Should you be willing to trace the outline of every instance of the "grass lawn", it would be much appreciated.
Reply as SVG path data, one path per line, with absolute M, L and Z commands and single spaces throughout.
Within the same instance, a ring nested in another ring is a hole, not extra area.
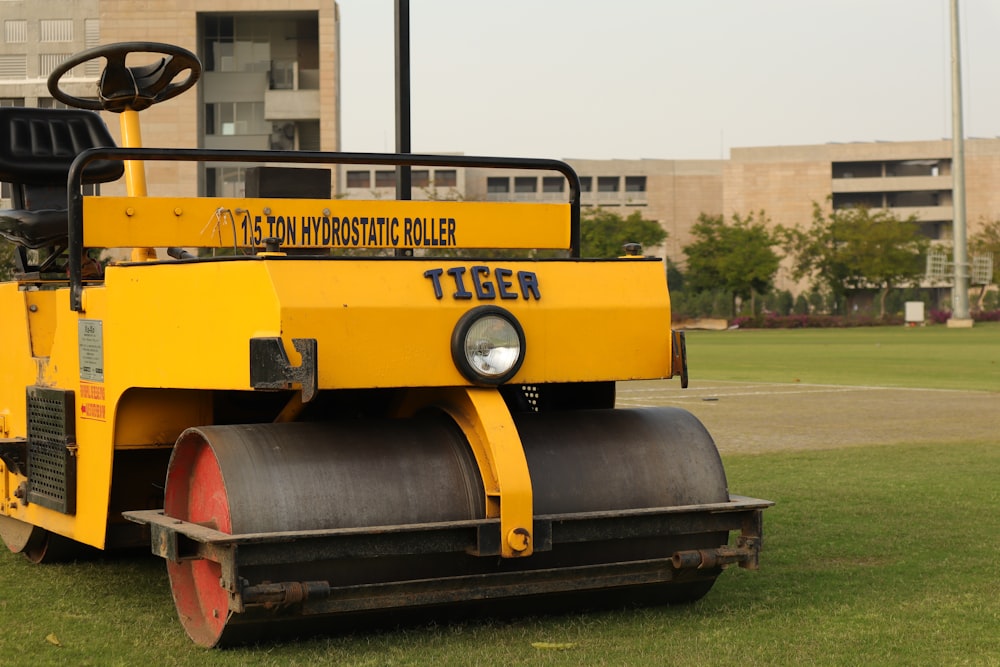
M 991 443 L 958 447 L 898 446 L 726 457 L 730 484 L 742 492 L 778 501 L 765 515 L 765 549 L 761 571 L 727 570 L 707 597 L 693 606 L 598 612 L 497 623 L 486 621 L 334 637 L 226 651 L 207 651 L 190 644 L 176 620 L 161 562 L 140 558 L 39 568 L 7 553 L 0 557 L 0 606 L 10 620 L 0 638 L 0 663 L 31 665 L 312 665 L 494 665 L 498 664 L 585 665 L 739 664 L 748 665 L 1000 665 L 1000 569 L 994 551 L 1000 528 L 1000 448 Z M 534 648 L 538 642 L 562 645 L 562 649 Z
M 479 619 L 456 625 L 408 628 L 222 651 L 207 651 L 190 644 L 176 618 L 162 561 L 140 557 L 40 567 L 8 553 L 0 553 L 0 608 L 9 620 L 0 636 L 0 665 L 486 665 L 509 664 L 556 665 L 1000 665 L 1000 564 L 996 556 L 1000 519 L 1000 438 L 908 444 L 895 438 L 888 444 L 724 456 L 730 485 L 735 492 L 777 501 L 765 514 L 765 542 L 761 571 L 727 570 L 706 598 L 689 606 L 594 612 L 500 622 Z M 995 393 L 1000 409 L 1000 325 L 978 325 L 973 330 L 911 329 L 697 332 L 689 334 L 690 362 L 697 377 L 731 380 L 975 389 Z M 795 410 L 796 392 L 780 399 L 782 410 Z M 997 423 L 997 410 L 982 410 L 981 419 Z M 867 401 L 882 392 L 859 392 Z
M 969 329 L 949 329 L 943 325 L 923 327 L 865 327 L 842 329 L 691 331 L 686 334 L 691 375 L 699 378 L 784 383 L 814 383 L 979 390 L 1000 392 L 1000 323 L 984 323 Z

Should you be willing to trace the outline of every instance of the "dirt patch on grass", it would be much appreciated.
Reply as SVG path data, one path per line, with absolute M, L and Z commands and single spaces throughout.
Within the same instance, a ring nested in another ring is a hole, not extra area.
M 676 380 L 618 383 L 618 407 L 669 405 L 685 408 L 697 416 L 709 430 L 722 453 L 817 449 L 876 444 L 925 443 L 999 442 L 1000 394 L 987 392 L 822 385 L 753 383 L 713 381 L 695 382 L 684 391 Z

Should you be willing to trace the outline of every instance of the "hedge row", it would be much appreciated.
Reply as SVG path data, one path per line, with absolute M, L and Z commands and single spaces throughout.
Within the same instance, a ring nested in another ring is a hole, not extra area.
M 880 319 L 865 315 L 844 316 L 811 314 L 795 315 L 778 315 L 769 313 L 752 316 L 742 316 L 730 320 L 730 328 L 770 329 L 787 328 L 838 328 L 892 325 L 898 326 L 905 323 L 903 317 L 895 315 Z M 972 313 L 972 319 L 977 322 L 991 322 L 1000 321 L 1000 310 Z M 936 324 L 944 324 L 951 316 L 950 311 L 930 310 L 929 321 Z

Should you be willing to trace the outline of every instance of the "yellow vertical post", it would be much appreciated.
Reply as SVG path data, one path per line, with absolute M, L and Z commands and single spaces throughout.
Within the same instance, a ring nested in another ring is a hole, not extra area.
M 144 162 L 135 160 L 128 160 L 124 162 L 127 193 L 129 197 L 147 197 L 147 189 Z M 142 144 L 138 111 L 127 109 L 120 114 L 120 127 L 123 146 L 127 148 L 141 148 Z M 131 261 L 142 261 L 155 260 L 157 256 L 154 248 L 132 248 Z

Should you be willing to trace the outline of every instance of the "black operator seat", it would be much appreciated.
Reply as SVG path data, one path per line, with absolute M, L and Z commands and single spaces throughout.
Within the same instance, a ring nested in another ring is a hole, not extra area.
M 77 109 L 49 109 L 14 107 L 0 108 L 0 181 L 10 183 L 12 208 L 0 211 L 0 235 L 18 246 L 19 272 L 27 270 L 25 249 L 47 248 L 58 254 L 68 246 L 67 181 L 70 166 L 79 153 L 89 148 L 114 147 L 114 141 L 105 123 L 96 112 Z M 83 183 L 90 184 L 108 182 L 120 178 L 124 170 L 123 162 L 100 160 L 89 164 L 83 173 Z

